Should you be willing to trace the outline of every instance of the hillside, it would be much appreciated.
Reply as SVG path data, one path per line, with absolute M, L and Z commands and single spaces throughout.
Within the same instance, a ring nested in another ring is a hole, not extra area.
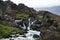
M 57 15 L 47 11 L 40 11 L 37 13 L 41 15 L 42 14 L 43 15 L 44 14 L 48 16 L 52 19 L 58 21 L 56 22 L 60 22 L 60 16 Z
M 15 17 L 17 13 L 30 13 L 28 14 L 32 13 L 32 14 L 36 12 L 33 8 L 30 8 L 21 3 L 17 5 L 11 1 L 0 1 L 0 15 L 3 15 L 3 13 L 6 14 L 11 15 L 9 16 Z M 13 15 L 12 16 L 12 14 L 13 14 Z
M 52 12 L 50 12 L 45 10 L 45 11 L 42 11 L 40 10 L 40 11 L 37 11 L 35 9 L 31 8 L 21 3 L 17 5 L 15 3 L 9 0 L 5 1 L 0 0 L 0 27 L 1 29 L 0 29 L 0 33 L 1 35 L 0 35 L 0 38 L 7 38 L 7 37 L 10 37 L 11 34 L 16 35 L 16 34 L 23 35 L 24 38 L 28 37 L 28 38 L 31 36 L 34 37 L 34 38 L 37 37 L 38 40 L 41 39 L 41 40 L 55 40 L 55 38 L 60 40 L 60 16 L 57 15 Z M 40 35 L 35 35 L 37 34 L 40 33 Z M 28 34 L 27 36 L 25 34 Z M 37 31 L 38 33 L 35 32 Z M 34 34 L 33 36 L 32 34 Z M 36 34 L 33 33 L 36 33 Z M 11 29 L 13 29 L 11 30 Z M 53 37 L 51 38 L 51 37 Z M 31 31 L 32 30 L 32 31 Z M 38 32 L 39 31 L 39 32 Z M 50 33 L 50 34 L 49 34 Z M 47 36 L 48 35 L 48 36 Z M 31 38 L 30 39 L 31 39 Z

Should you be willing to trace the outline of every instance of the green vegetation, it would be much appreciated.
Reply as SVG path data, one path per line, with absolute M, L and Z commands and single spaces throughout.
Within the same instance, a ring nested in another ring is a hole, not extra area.
M 40 38 L 36 38 L 35 40 L 40 40 Z
M 5 38 L 10 36 L 13 32 L 21 34 L 24 34 L 26 32 L 24 30 L 16 28 L 10 27 L 6 25 L 0 24 L 0 38 Z
M 20 14 L 16 14 L 16 18 L 28 18 L 30 16 L 27 14 L 24 13 Z
M 40 15 L 37 15 L 38 20 L 39 19 L 42 19 L 44 17 Z

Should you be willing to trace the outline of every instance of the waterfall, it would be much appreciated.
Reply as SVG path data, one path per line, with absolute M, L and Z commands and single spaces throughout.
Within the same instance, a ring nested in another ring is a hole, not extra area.
M 34 20 L 31 24 L 32 25 L 38 20 Z
M 25 29 L 26 29 L 26 27 L 24 23 L 23 22 L 23 26 L 19 25 L 20 28 Z
M 28 20 L 29 24 L 28 22 L 28 28 L 26 29 L 30 30 L 31 22 L 30 21 L 30 17 Z
M 28 28 L 26 29 L 30 30 L 31 25 L 32 25 L 37 21 L 35 20 L 31 22 L 31 18 L 29 18 L 28 21 L 29 21 L 28 26 Z
M 33 25 L 36 21 L 37 20 L 31 21 L 31 18 L 28 19 L 28 25 L 27 23 L 28 27 L 27 27 L 23 22 L 23 26 L 19 25 L 19 27 L 23 28 L 21 29 L 26 29 L 26 26 L 27 28 L 27 30 L 30 30 L 31 25 Z
M 23 22 L 23 27 L 21 28 L 26 29 L 26 27 L 24 23 Z
M 30 30 L 31 22 L 29 17 L 28 21 L 28 25 L 27 23 L 28 27 L 27 27 L 23 22 L 23 26 L 19 25 L 19 27 L 23 28 L 21 29 L 26 29 L 26 26 L 27 28 L 27 30 Z
M 40 36 L 40 31 L 38 31 L 30 30 L 31 25 L 33 25 L 36 21 L 37 20 L 31 21 L 31 18 L 28 19 L 28 25 L 27 23 L 28 27 L 23 23 L 23 26 L 21 25 L 18 26 L 22 28 L 22 29 L 26 29 L 26 26 L 28 30 L 27 33 L 26 33 L 23 35 L 27 37 L 24 37 L 20 35 L 18 37 L 14 38 L 15 37 L 4 39 L 1 40 L 11 40 L 9 39 L 14 40 L 35 40 L 35 38 L 33 38 L 34 33 L 35 34 L 39 36 Z

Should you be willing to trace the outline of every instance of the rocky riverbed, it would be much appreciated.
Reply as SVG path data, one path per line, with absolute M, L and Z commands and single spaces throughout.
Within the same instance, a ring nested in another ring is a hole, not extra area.
M 28 24 L 27 31 L 28 29 L 27 33 L 26 33 L 22 35 L 18 35 L 18 37 L 13 37 L 15 36 L 17 35 L 12 35 L 12 37 L 10 38 L 8 38 L 4 39 L 4 38 L 0 40 L 36 40 L 34 39 L 39 38 L 40 34 L 40 31 L 35 30 L 31 30 L 31 25 L 35 24 L 33 23 L 35 22 L 30 20 L 32 19 L 30 18 L 27 20 L 28 22 L 27 26 Z M 20 25 L 20 26 L 22 29 L 26 29 L 26 26 L 23 22 L 23 26 Z M 17 24 L 17 21 L 16 22 Z M 19 20 L 19 22 L 20 22 L 20 21 Z

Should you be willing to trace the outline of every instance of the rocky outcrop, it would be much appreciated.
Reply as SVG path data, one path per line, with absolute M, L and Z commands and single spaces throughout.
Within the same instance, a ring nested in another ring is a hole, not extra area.
M 59 19 L 57 20 L 54 18 L 56 17 L 60 18 L 59 17 L 55 15 L 54 17 L 54 15 L 49 13 L 49 14 L 44 15 L 44 17 L 43 17 L 41 26 L 40 30 L 41 34 L 40 33 L 41 39 L 42 40 L 60 40 L 60 31 L 59 27 L 60 29 L 60 23 L 59 25 L 60 22 L 56 22 L 60 20 Z M 47 13 L 48 13 L 48 12 L 47 11 Z M 52 17 L 52 15 L 53 15 L 53 16 Z M 47 19 L 47 20 L 46 21 L 46 19 Z
M 60 40 L 60 33 L 58 32 L 53 32 L 55 31 L 49 32 L 49 31 L 43 34 L 41 34 L 41 38 L 43 39 L 40 40 Z
M 35 30 L 40 31 L 41 21 L 38 20 L 36 21 L 35 22 L 31 27 L 32 30 Z
M 40 14 L 41 15 L 45 15 L 49 16 L 50 19 L 54 19 L 55 20 L 59 23 L 60 23 L 60 18 L 59 20 L 60 17 L 60 16 L 59 16 L 48 11 L 40 11 L 39 10 L 38 15 Z
M 14 19 L 17 13 L 26 13 L 31 15 L 32 14 L 33 15 L 37 12 L 32 8 L 30 8 L 21 3 L 18 5 L 17 5 L 11 1 L 9 0 L 7 1 L 0 1 L 0 11 L 2 11 L 4 15 L 7 14 L 13 17 Z M 13 15 L 12 16 L 12 14 L 13 14 Z

